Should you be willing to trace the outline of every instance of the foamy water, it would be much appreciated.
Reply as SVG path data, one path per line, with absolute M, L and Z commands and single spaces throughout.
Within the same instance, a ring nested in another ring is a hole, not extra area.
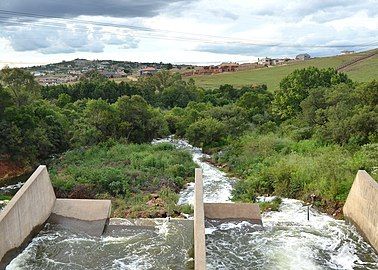
M 33 240 L 24 251 L 7 266 L 6 270 L 31 269 L 72 269 L 76 270 L 83 269 L 94 269 L 98 270 L 107 269 L 126 269 L 130 270 L 151 269 L 189 269 L 191 259 L 188 251 L 192 248 L 192 237 L 189 233 L 193 228 L 190 222 L 186 221 L 171 220 L 161 221 L 156 220 L 155 226 L 143 227 L 116 227 L 117 229 L 107 233 L 102 237 L 92 237 L 85 234 L 80 234 L 71 232 L 58 226 L 49 225 L 36 237 Z
M 170 143 L 174 145 L 179 149 L 184 149 L 190 152 L 193 157 L 193 161 L 199 165 L 202 169 L 203 173 L 204 191 L 204 202 L 230 202 L 232 186 L 234 180 L 227 177 L 225 173 L 221 171 L 214 166 L 208 163 L 202 161 L 202 159 L 210 157 L 202 152 L 201 149 L 190 145 L 187 141 L 174 139 L 172 135 L 170 137 L 163 139 L 153 141 L 153 144 L 162 143 Z M 194 183 L 189 183 L 185 189 L 180 192 L 180 198 L 178 204 L 189 204 L 194 205 Z
M 378 256 L 370 245 L 366 243 L 353 226 L 346 225 L 344 221 L 337 220 L 310 207 L 310 221 L 307 220 L 307 208 L 301 201 L 292 199 L 283 199 L 279 212 L 267 212 L 262 215 L 263 227 L 244 221 L 223 223 L 208 221 L 206 225 L 207 269 L 252 269 L 291 270 L 343 269 L 347 270 L 358 269 L 374 270 L 378 269 Z M 177 147 L 189 150 L 193 156 L 193 160 L 203 169 L 204 187 L 204 202 L 229 202 L 231 195 L 232 185 L 235 179 L 230 179 L 216 167 L 202 161 L 206 155 L 202 154 L 201 149 L 192 146 L 185 141 L 170 138 L 160 141 L 172 143 Z M 181 192 L 180 203 L 193 203 L 194 191 L 194 183 L 190 183 L 188 187 Z M 260 197 L 261 200 L 270 201 L 271 197 Z
M 284 198 L 279 211 L 263 213 L 263 227 L 245 221 L 221 223 L 213 221 L 206 221 L 207 269 L 220 269 L 302 270 L 332 269 L 355 270 L 378 270 L 378 256 L 356 231 L 354 227 L 337 220 L 314 209 L 310 209 L 310 221 L 307 220 L 307 208 L 301 201 Z M 187 223 L 172 223 L 158 221 L 153 229 L 139 228 L 115 231 L 103 237 L 92 237 L 82 234 L 75 234 L 57 227 L 48 227 L 38 235 L 28 247 L 8 266 L 6 270 L 25 269 L 167 269 L 187 269 L 191 261 L 187 251 L 191 248 L 192 227 Z M 200 150 L 181 140 L 175 140 L 171 137 L 163 140 L 154 141 L 154 143 L 169 142 L 182 149 L 186 149 L 192 153 L 194 161 L 203 169 L 205 202 L 226 202 L 230 200 L 232 185 L 235 179 L 230 179 L 216 167 L 202 161 L 205 156 Z M 179 203 L 193 203 L 194 191 L 194 183 L 190 183 L 180 194 Z M 130 225 L 125 219 L 121 224 Z M 273 199 L 262 197 L 263 201 Z

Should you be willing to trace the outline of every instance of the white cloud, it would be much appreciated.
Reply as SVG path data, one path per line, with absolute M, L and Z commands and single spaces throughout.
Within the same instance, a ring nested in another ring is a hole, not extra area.
M 247 61 L 262 56 L 292 56 L 301 52 L 308 52 L 313 55 L 323 55 L 339 53 L 340 48 L 316 48 L 316 46 L 362 44 L 375 42 L 378 35 L 378 4 L 376 0 L 359 1 L 323 0 L 306 1 L 292 0 L 287 1 L 271 0 L 262 1 L 256 0 L 247 1 L 241 0 L 228 1 L 210 0 L 188 1 L 178 1 L 168 4 L 164 3 L 157 11 L 151 9 L 147 12 L 134 16 L 130 13 L 127 18 L 121 18 L 116 11 L 114 17 L 109 13 L 107 17 L 99 16 L 101 10 L 91 10 L 92 14 L 78 13 L 78 19 L 115 24 L 126 24 L 158 29 L 158 31 L 138 31 L 120 27 L 91 26 L 80 24 L 75 20 L 53 27 L 47 27 L 46 22 L 51 23 L 51 19 L 36 20 L 29 25 L 4 25 L 0 35 L 0 45 L 3 44 L 5 53 L 10 61 L 21 59 L 26 62 L 42 59 L 49 61 L 58 61 L 63 59 L 81 57 L 94 59 L 101 58 L 138 61 L 195 62 Z M 262 43 L 292 45 L 312 45 L 315 47 L 277 47 L 255 46 L 251 43 Z M 129 3 L 125 0 L 121 3 L 124 8 Z M 355 47 L 354 49 L 368 49 L 368 47 Z M 141 12 L 138 5 L 136 12 Z

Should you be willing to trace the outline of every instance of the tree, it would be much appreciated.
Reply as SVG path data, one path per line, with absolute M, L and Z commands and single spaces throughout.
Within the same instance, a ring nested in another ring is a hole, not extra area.
M 222 144 L 226 134 L 227 127 L 220 121 L 213 118 L 206 118 L 198 121 L 194 123 L 189 126 L 186 133 L 186 137 L 188 138 L 189 142 L 197 146 L 204 147 L 218 146 Z
M 249 125 L 248 118 L 248 114 L 245 109 L 240 107 L 233 104 L 228 104 L 230 105 L 225 105 L 221 107 L 214 107 L 204 112 L 204 116 L 213 118 L 221 122 L 226 127 L 228 136 L 229 135 L 235 136 L 239 135 L 247 129 Z
M 164 89 L 161 94 L 160 99 L 161 106 L 165 108 L 182 107 L 186 107 L 189 102 L 198 100 L 200 95 L 198 89 L 193 85 L 189 85 L 183 81 L 177 81 L 172 85 Z
M 150 106 L 141 96 L 136 95 L 131 97 L 126 96 L 120 97 L 114 105 L 119 115 L 120 120 L 118 123 L 117 131 L 120 137 L 125 137 L 128 141 L 139 143 L 148 142 L 157 137 L 167 135 L 168 129 L 167 123 L 161 113 Z
M 0 71 L 0 84 L 2 84 L 4 89 L 11 95 L 13 103 L 17 106 L 25 105 L 30 103 L 34 100 L 40 97 L 40 87 L 36 81 L 34 80 L 34 76 L 30 73 L 18 68 L 10 68 L 6 67 Z
M 302 69 L 297 69 L 286 77 L 280 82 L 280 86 L 278 90 L 276 90 L 273 102 L 273 112 L 282 119 L 287 119 L 296 115 L 301 112 L 300 104 L 309 94 L 312 89 L 319 87 L 330 87 L 341 83 L 352 84 L 352 81 L 348 78 L 346 74 L 339 73 L 334 69 L 330 68 L 324 69 L 320 69 L 313 67 Z

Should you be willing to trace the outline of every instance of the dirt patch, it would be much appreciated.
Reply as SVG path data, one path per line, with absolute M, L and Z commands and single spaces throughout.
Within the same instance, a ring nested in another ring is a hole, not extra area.
M 12 161 L 6 160 L 0 160 L 0 182 L 11 178 L 17 177 L 30 171 L 32 167 L 28 166 L 23 166 Z

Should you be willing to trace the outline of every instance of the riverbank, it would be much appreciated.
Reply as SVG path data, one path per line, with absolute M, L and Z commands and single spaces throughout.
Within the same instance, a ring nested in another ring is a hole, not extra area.
M 9 180 L 13 178 L 18 177 L 24 174 L 28 173 L 32 171 L 32 167 L 30 166 L 25 166 L 18 164 L 15 162 L 8 160 L 0 160 L 0 184 Z
M 212 156 L 211 162 L 226 172 L 237 176 L 240 180 L 236 182 L 232 194 L 234 201 L 253 202 L 257 196 L 276 196 L 297 199 L 313 205 L 317 209 L 338 219 L 343 219 L 342 209 L 356 174 L 359 169 L 367 170 L 375 179 L 377 172 L 373 170 L 378 161 L 376 156 L 377 144 L 368 144 L 355 149 L 336 145 L 324 145 L 312 139 L 298 141 L 281 135 L 272 133 L 266 134 L 248 133 L 226 147 L 220 152 Z
M 342 211 L 343 205 L 344 207 L 344 202 L 327 201 L 323 201 L 321 197 L 311 197 L 304 198 L 291 198 L 296 199 L 303 201 L 304 205 L 310 205 L 314 208 L 318 210 L 319 212 L 327 214 L 332 217 L 339 220 L 344 219 Z M 251 199 L 250 201 L 257 202 L 259 203 L 262 212 L 279 211 L 279 207 L 281 203 L 282 199 L 278 196 L 275 200 L 264 202 L 259 202 L 257 199 L 258 196 L 263 196 L 267 197 L 276 196 L 274 193 L 270 194 L 267 193 L 263 194 L 256 193 Z M 240 179 L 240 181 L 245 181 L 242 175 L 236 173 L 225 163 L 216 162 L 213 157 L 209 157 L 203 160 L 216 167 L 226 173 L 228 177 L 236 179 Z
M 190 206 L 177 204 L 179 199 L 179 193 L 186 183 L 193 182 L 195 165 L 190 154 L 186 151 L 177 149 L 173 146 L 165 143 L 157 144 L 127 144 L 113 141 L 89 147 L 75 149 L 65 153 L 53 161 L 49 169 L 51 178 L 57 197 L 79 199 L 112 199 L 112 217 L 131 218 L 179 217 L 184 213 L 188 214 L 192 211 Z

